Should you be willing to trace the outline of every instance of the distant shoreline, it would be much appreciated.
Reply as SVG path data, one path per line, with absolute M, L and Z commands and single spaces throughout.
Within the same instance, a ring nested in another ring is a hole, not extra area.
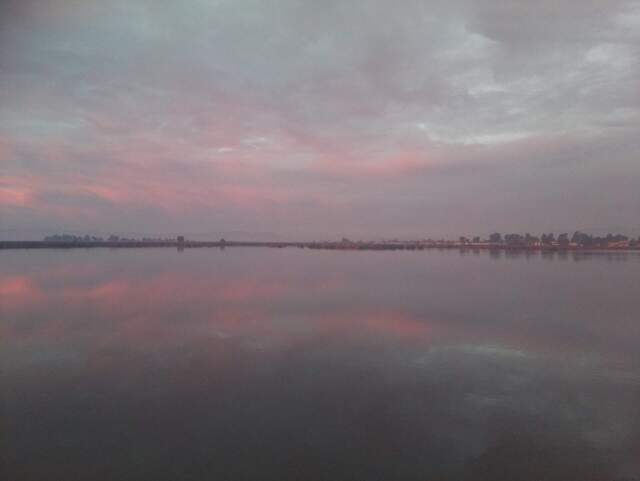
M 260 242 L 226 241 L 143 241 L 128 240 L 126 241 L 75 241 L 71 242 L 55 241 L 0 241 L 0 250 L 19 249 L 54 249 L 119 248 L 208 248 L 253 247 L 282 248 L 286 247 L 331 250 L 372 250 L 376 251 L 395 250 L 457 249 L 466 251 L 487 250 L 551 252 L 585 252 L 596 251 L 600 252 L 619 251 L 640 251 L 640 246 L 613 247 L 541 245 L 534 246 L 528 245 L 514 245 L 491 243 L 485 243 L 433 242 L 308 242 Z

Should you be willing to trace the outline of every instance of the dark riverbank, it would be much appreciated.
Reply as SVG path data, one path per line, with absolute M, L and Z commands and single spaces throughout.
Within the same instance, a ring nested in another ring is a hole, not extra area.
M 70 242 L 48 241 L 0 241 L 0 249 L 61 249 L 84 248 L 179 248 L 202 248 L 257 247 L 280 248 L 291 247 L 315 249 L 342 250 L 413 250 L 436 249 L 485 250 L 531 251 L 640 251 L 640 246 L 610 247 L 587 247 L 571 245 L 567 246 L 553 245 L 537 245 L 533 246 L 490 243 L 469 243 L 463 244 L 456 242 L 388 242 L 384 243 L 370 242 L 256 242 L 230 241 L 146 241 L 129 240 L 125 241 L 78 241 Z
M 59 249 L 82 248 L 159 248 L 163 247 L 184 248 L 209 247 L 283 247 L 304 246 L 304 244 L 293 243 L 289 242 L 238 242 L 216 241 L 147 241 L 128 240 L 124 241 L 77 241 L 69 242 L 47 241 L 0 241 L 0 249 Z

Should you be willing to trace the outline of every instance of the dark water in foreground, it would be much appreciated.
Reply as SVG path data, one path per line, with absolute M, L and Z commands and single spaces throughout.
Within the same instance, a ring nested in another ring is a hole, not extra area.
M 0 252 L 0 350 L 1 478 L 10 481 L 37 480 L 276 480 L 280 481 L 347 480 L 640 480 L 640 254 L 529 255 L 445 252 L 354 252 L 235 248 L 176 251 L 167 249 L 40 251 Z

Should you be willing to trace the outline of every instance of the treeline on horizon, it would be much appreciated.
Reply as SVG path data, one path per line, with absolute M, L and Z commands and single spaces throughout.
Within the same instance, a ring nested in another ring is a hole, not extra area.
M 526 233 L 524 235 L 515 233 L 505 234 L 494 232 L 486 239 L 476 236 L 471 238 L 463 236 L 459 237 L 458 244 L 463 245 L 479 245 L 484 244 L 529 247 L 566 247 L 599 248 L 617 246 L 640 247 L 640 236 L 636 239 L 620 234 L 608 234 L 604 236 L 596 236 L 587 234 L 577 230 L 570 238 L 568 233 L 559 234 L 556 238 L 555 233 L 547 233 L 537 236 Z M 90 235 L 57 234 L 44 237 L 43 241 L 48 242 L 74 243 L 105 242 L 115 243 L 120 242 L 173 242 L 184 240 L 183 235 L 176 238 L 144 237 L 140 238 L 131 238 L 112 235 L 105 237 Z M 430 241 L 426 243 L 443 243 L 448 244 L 455 243 L 455 241 Z M 350 244 L 353 242 L 343 238 L 341 244 Z
M 86 235 L 57 234 L 55 235 L 45 236 L 42 241 L 49 242 L 66 242 L 70 243 L 79 242 L 136 242 L 140 241 L 145 242 L 175 242 L 176 238 L 157 238 L 153 237 L 131 238 L 123 237 L 116 235 L 111 235 L 105 238 L 100 236 Z
M 556 238 L 555 233 L 544 233 L 538 237 L 529 233 L 523 235 L 515 233 L 502 235 L 496 232 L 490 235 L 488 239 L 483 241 L 480 237 L 476 236 L 471 239 L 463 236 L 458 239 L 461 244 L 474 244 L 487 243 L 514 246 L 556 246 L 567 247 L 571 246 L 584 247 L 609 247 L 615 244 L 626 244 L 631 247 L 640 246 L 640 236 L 636 239 L 620 234 L 613 234 L 609 233 L 605 236 L 595 236 L 584 233 L 580 231 L 576 231 L 570 238 L 568 233 L 559 234 Z

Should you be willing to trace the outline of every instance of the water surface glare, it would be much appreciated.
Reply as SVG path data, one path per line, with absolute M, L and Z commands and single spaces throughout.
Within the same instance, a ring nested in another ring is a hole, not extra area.
M 319 251 L 300 249 L 227 248 L 220 249 L 121 249 L 0 251 L 0 352 L 1 478 L 11 481 L 70 480 L 115 481 L 151 480 L 290 481 L 338 480 L 589 481 L 640 480 L 640 253 L 560 254 L 439 251 L 387 252 Z

